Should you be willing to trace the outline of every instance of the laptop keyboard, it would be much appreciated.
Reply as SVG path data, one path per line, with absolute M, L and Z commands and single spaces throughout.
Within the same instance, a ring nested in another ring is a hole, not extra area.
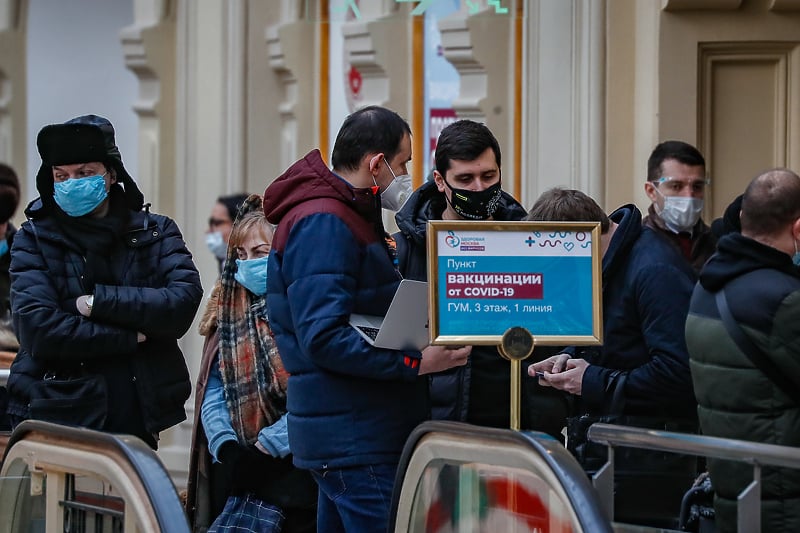
M 380 329 L 366 326 L 357 326 L 359 330 L 360 330 L 373 340 L 375 340 L 379 331 L 379 330 Z

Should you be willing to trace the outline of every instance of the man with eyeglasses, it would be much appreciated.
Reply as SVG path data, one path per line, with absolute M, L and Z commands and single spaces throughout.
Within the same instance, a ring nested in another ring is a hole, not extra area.
M 709 183 L 705 171 L 705 161 L 703 155 L 693 146 L 682 141 L 670 140 L 658 144 L 650 155 L 648 162 L 648 173 L 645 191 L 652 202 L 643 223 L 674 244 L 698 274 L 707 259 L 715 252 L 716 240 L 709 227 L 701 218 L 704 202 L 705 189 Z
M 248 196 L 245 192 L 230 195 L 218 197 L 216 202 L 212 208 L 208 222 L 208 228 L 206 232 L 206 244 L 209 250 L 215 257 L 218 263 L 218 269 L 221 274 L 223 265 L 226 258 L 229 236 L 231 232 L 235 218 L 241 205 Z

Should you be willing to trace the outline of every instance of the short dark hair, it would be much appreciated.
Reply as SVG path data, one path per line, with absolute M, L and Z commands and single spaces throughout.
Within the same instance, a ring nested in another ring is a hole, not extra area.
M 231 222 L 235 221 L 240 208 L 245 200 L 249 197 L 249 194 L 243 193 L 237 193 L 235 194 L 220 196 L 217 199 L 217 203 L 224 205 L 228 213 Z
M 601 226 L 601 233 L 606 234 L 610 226 L 609 218 L 600 206 L 590 197 L 579 190 L 558 188 L 553 188 L 544 192 L 532 206 L 525 220 L 530 221 L 586 222 L 599 222 Z
M 648 167 L 647 181 L 656 181 L 662 177 L 662 165 L 664 161 L 672 159 L 677 161 L 682 164 L 690 166 L 702 166 L 705 170 L 705 159 L 698 149 L 691 145 L 685 142 L 677 140 L 671 140 L 660 143 L 656 146 L 652 152 L 648 160 Z
M 380 152 L 384 153 L 387 160 L 391 160 L 400 151 L 400 144 L 405 135 L 411 135 L 411 131 L 407 122 L 394 111 L 378 106 L 367 106 L 352 113 L 344 121 L 337 135 L 332 152 L 332 165 L 335 170 L 356 170 L 359 166 L 363 157 L 368 154 Z
M 435 153 L 435 164 L 437 172 L 444 176 L 449 168 L 452 160 L 469 161 L 476 159 L 489 148 L 493 150 L 497 166 L 501 169 L 501 153 L 498 141 L 486 125 L 471 120 L 463 119 L 447 125 L 441 132 L 438 138 Z
M 778 234 L 784 229 L 786 225 L 800 218 L 800 177 L 792 171 L 784 168 L 775 168 L 762 173 L 752 180 L 746 189 L 742 198 L 741 217 L 741 224 L 742 232 L 755 236 L 773 236 Z

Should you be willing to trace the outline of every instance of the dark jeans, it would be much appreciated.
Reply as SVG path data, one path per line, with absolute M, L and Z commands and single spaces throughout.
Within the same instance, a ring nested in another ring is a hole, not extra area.
M 338 469 L 312 470 L 312 475 L 319 486 L 319 495 L 317 515 L 318 533 L 370 533 L 385 533 L 387 529 L 393 486 L 397 465 L 393 463 L 361 466 Z

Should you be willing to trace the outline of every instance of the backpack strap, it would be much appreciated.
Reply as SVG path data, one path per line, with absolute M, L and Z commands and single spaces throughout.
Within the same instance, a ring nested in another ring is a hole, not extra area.
M 800 389 L 788 379 L 771 359 L 761 350 L 755 344 L 745 333 L 735 319 L 730 311 L 724 289 L 722 289 L 715 293 L 716 304 L 723 323 L 728 333 L 732 338 L 737 346 L 759 370 L 763 372 L 767 377 L 798 405 L 800 405 Z

